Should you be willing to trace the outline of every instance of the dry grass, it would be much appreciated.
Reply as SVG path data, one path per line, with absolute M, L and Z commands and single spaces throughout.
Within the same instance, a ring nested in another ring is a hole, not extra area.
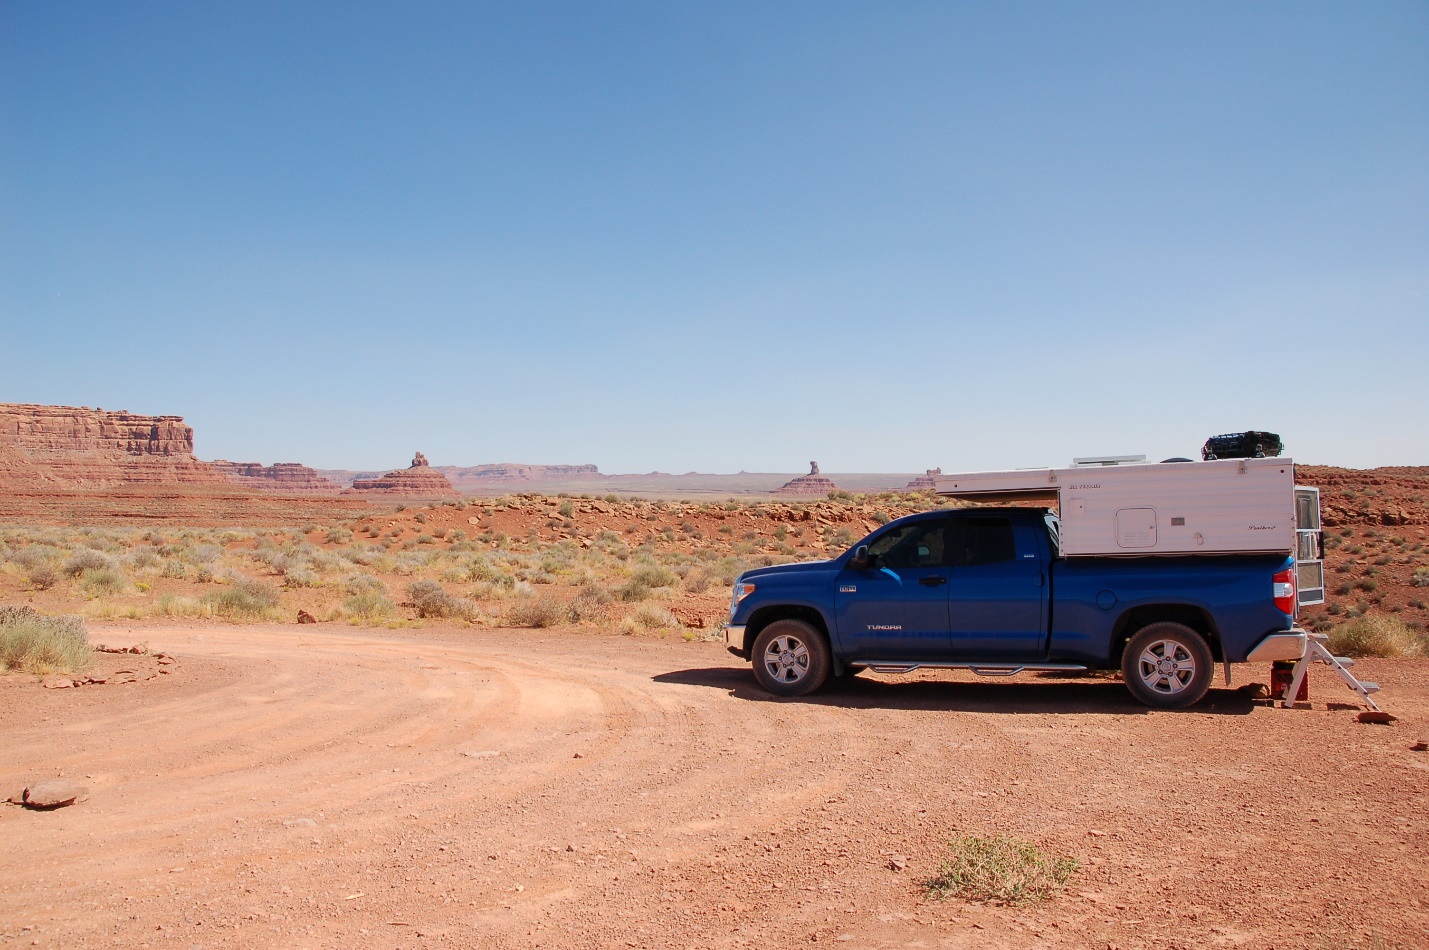
M 1361 657 L 1417 657 L 1429 655 L 1429 638 L 1413 630 L 1397 618 L 1376 614 L 1355 619 L 1333 628 L 1329 633 L 1328 647 L 1334 654 Z
M 1007 836 L 958 836 L 950 842 L 951 854 L 937 876 L 925 882 L 925 889 L 931 898 L 957 897 L 965 900 L 1003 904 L 1020 904 L 1043 900 L 1059 892 L 1078 867 L 1075 858 L 1046 856 L 1035 845 Z
M 79 618 L 70 616 L 52 617 L 41 615 L 27 607 L 0 607 L 0 661 L 5 667 L 42 675 L 52 673 L 79 673 L 92 663 L 92 653 L 86 632 Z

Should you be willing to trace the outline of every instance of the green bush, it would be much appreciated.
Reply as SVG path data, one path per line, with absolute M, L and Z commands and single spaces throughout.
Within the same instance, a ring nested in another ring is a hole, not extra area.
M 126 577 L 116 568 L 85 569 L 78 584 L 87 596 L 94 598 L 117 595 L 127 590 L 129 585 Z
M 46 617 L 28 607 L 0 607 L 0 662 L 7 668 L 17 668 L 34 674 L 77 673 L 87 669 L 92 661 L 92 652 L 81 619 L 70 616 Z
M 957 897 L 970 901 L 984 901 L 1000 904 L 1019 904 L 1042 900 L 1060 891 L 1078 867 L 1075 858 L 1045 856 L 1033 844 L 1003 835 L 986 836 L 959 836 L 950 842 L 951 856 L 943 865 L 938 875 L 924 883 L 929 896 L 935 898 Z
M 280 601 L 279 591 L 267 583 L 254 579 L 238 579 L 229 585 L 205 595 L 203 599 L 211 608 L 216 615 L 232 620 L 265 619 L 272 617 Z
M 396 609 L 396 605 L 382 593 L 371 588 L 361 590 L 345 598 L 341 608 L 344 615 L 355 620 L 366 622 L 380 621 L 392 615 Z
M 326 534 L 326 538 L 327 542 L 337 544 L 346 544 L 351 542 L 353 538 L 352 532 L 345 528 L 339 527 L 335 527 L 328 530 Z

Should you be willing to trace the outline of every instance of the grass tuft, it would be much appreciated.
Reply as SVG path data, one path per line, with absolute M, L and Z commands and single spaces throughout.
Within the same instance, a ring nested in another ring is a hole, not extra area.
M 1376 614 L 1357 618 L 1334 628 L 1329 633 L 1328 647 L 1334 654 L 1363 657 L 1417 657 L 1429 655 L 1429 639 L 1409 628 L 1405 622 L 1395 618 Z
M 950 842 L 951 854 L 938 875 L 924 883 L 928 896 L 938 899 L 957 897 L 965 900 L 1003 904 L 1021 904 L 1043 900 L 1059 892 L 1077 869 L 1076 858 L 1046 856 L 1033 844 L 1003 835 L 985 836 L 958 836 Z
M 0 607 L 0 662 L 7 668 L 14 668 L 40 675 L 59 672 L 76 673 L 88 668 L 92 660 L 92 652 L 81 619 L 70 616 L 46 617 L 27 607 Z

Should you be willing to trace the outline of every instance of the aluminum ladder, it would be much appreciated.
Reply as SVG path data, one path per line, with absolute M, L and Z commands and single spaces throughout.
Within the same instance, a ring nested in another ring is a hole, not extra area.
M 1307 630 L 1306 650 L 1294 667 L 1292 680 L 1281 700 L 1285 709 L 1292 706 L 1312 663 L 1319 662 L 1331 667 L 1350 689 L 1359 694 L 1365 703 L 1376 712 L 1382 712 L 1370 695 L 1380 689 L 1378 684 L 1358 680 L 1348 669 L 1355 664 L 1352 658 L 1334 656 L 1325 645 L 1328 640 L 1328 635 Z

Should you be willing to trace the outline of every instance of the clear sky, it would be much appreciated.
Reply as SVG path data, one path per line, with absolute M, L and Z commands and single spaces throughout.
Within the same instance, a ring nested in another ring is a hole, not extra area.
M 182 414 L 197 428 L 199 457 L 370 469 L 404 464 L 418 448 L 436 463 L 595 462 L 604 471 L 799 471 L 814 457 L 826 472 L 953 470 L 1054 464 L 1087 454 L 1192 455 L 1209 434 L 1255 427 L 1279 431 L 1297 460 L 1352 465 L 1429 464 L 1429 7 L 1424 2 L 750 3 L 92 2 L 0 0 L 0 399 Z

